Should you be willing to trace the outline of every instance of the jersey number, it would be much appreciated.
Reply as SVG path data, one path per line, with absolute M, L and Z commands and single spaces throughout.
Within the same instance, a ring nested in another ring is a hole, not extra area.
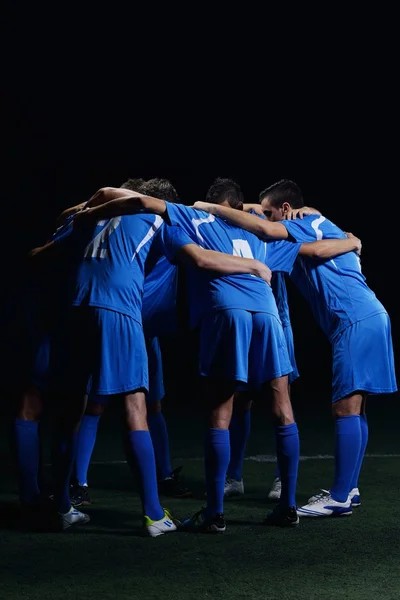
M 86 247 L 84 254 L 85 258 L 107 258 L 109 255 L 107 246 L 108 238 L 119 226 L 121 221 L 121 216 L 110 219 L 98 221 L 97 226 L 103 228 Z
M 234 239 L 233 241 L 232 239 L 233 245 L 233 255 L 240 257 L 248 258 L 253 259 L 253 255 L 249 244 L 247 240 L 239 239 Z

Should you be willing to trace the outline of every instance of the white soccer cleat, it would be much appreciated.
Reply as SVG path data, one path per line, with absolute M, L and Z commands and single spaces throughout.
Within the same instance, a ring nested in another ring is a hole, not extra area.
M 348 516 L 352 514 L 352 507 L 350 498 L 348 498 L 346 502 L 338 502 L 333 499 L 329 492 L 323 492 L 323 493 L 316 495 L 313 501 L 297 509 L 297 513 L 299 517 L 309 517 Z
M 162 519 L 155 521 L 144 515 L 144 526 L 147 532 L 150 537 L 156 537 L 168 533 L 176 531 L 178 522 L 172 515 L 168 509 L 164 509 L 164 516 Z
M 361 505 L 360 493 L 358 488 L 353 488 L 350 492 L 349 497 L 352 507 L 357 507 Z M 330 494 L 329 490 L 327 490 L 321 488 L 322 493 L 314 495 L 308 499 L 308 503 L 312 503 L 313 502 L 324 494 Z
M 87 523 L 90 519 L 90 516 L 79 511 L 72 506 L 69 511 L 65 514 L 59 513 L 59 520 L 61 529 L 65 530 L 75 525 Z
M 224 496 L 225 498 L 233 496 L 242 495 L 244 494 L 244 486 L 243 479 L 239 480 L 236 480 L 226 476 L 224 490 Z
M 268 500 L 272 501 L 276 501 L 280 500 L 281 494 L 281 482 L 280 478 L 275 478 L 271 487 L 270 491 L 268 495 Z
M 361 505 L 360 492 L 358 488 L 354 488 L 350 491 L 349 498 L 350 498 L 352 507 L 358 507 Z

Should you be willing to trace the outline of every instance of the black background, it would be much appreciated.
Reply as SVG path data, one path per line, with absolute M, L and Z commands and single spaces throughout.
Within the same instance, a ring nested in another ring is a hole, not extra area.
M 128 14 L 85 15 L 66 9 L 60 20 L 55 13 L 12 15 L 8 36 L 6 68 L 3 80 L 2 171 L 3 261 L 2 298 L 14 293 L 21 260 L 31 247 L 43 243 L 54 228 L 54 220 L 64 207 L 83 201 L 102 185 L 120 185 L 127 177 L 169 177 L 186 205 L 203 198 L 215 176 L 233 177 L 241 184 L 247 201 L 256 201 L 259 191 L 284 176 L 295 180 L 302 188 L 306 203 L 317 207 L 340 227 L 361 237 L 363 244 L 362 266 L 368 283 L 391 314 L 396 355 L 399 347 L 397 226 L 399 193 L 398 178 L 398 97 L 395 74 L 396 54 L 389 14 L 313 14 L 311 23 L 306 15 L 289 15 L 260 20 L 259 15 L 236 13 L 206 14 L 194 5 L 189 13 L 157 12 L 135 20 Z M 291 313 L 298 361 L 302 376 L 299 384 L 306 394 L 330 389 L 330 347 L 299 294 L 289 285 Z M 185 370 L 188 358 L 180 343 L 172 344 L 173 358 L 174 386 L 190 390 L 191 371 Z

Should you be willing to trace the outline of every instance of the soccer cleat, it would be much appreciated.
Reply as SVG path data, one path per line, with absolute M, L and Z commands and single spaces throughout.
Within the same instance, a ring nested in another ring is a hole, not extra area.
M 351 504 L 352 507 L 357 507 L 361 505 L 360 493 L 358 488 L 353 488 L 350 492 L 349 497 Z M 329 490 L 320 489 L 322 493 L 314 495 L 308 499 L 308 503 L 314 502 L 317 498 L 319 498 L 324 494 L 330 494 Z
M 268 495 L 268 500 L 273 501 L 279 501 L 281 496 L 281 482 L 280 478 L 275 478 L 271 487 L 270 491 Z
M 350 492 L 349 496 L 351 503 L 352 507 L 358 507 L 362 504 L 361 503 L 360 493 L 358 488 L 353 488 Z
M 239 480 L 236 480 L 227 476 L 225 480 L 224 491 L 224 498 L 240 495 L 244 495 L 244 486 L 243 479 Z
M 82 486 L 78 484 L 75 484 L 70 486 L 70 499 L 72 507 L 78 507 L 84 505 L 90 505 L 91 501 L 89 495 L 88 486 Z
M 145 515 L 143 520 L 143 524 L 147 532 L 150 537 L 156 537 L 168 533 L 176 531 L 179 521 L 172 516 L 171 512 L 167 509 L 163 509 L 164 511 L 164 515 L 162 519 L 154 521 Z
M 211 533 L 220 534 L 226 532 L 226 524 L 223 513 L 216 514 L 215 517 L 209 518 L 206 517 L 204 509 L 202 509 L 196 513 L 189 519 L 183 521 L 179 527 L 179 531 L 183 531 L 197 533 Z
M 297 509 L 298 515 L 301 517 L 305 517 L 350 516 L 352 513 L 352 509 L 351 500 L 348 498 L 346 502 L 339 502 L 334 500 L 329 492 L 323 491 L 322 493 L 315 496 L 314 500 Z
M 61 530 L 65 530 L 75 525 L 87 523 L 90 519 L 89 515 L 80 512 L 73 507 L 72 506 L 66 514 L 58 513 L 59 522 Z
M 296 507 L 288 507 L 278 504 L 273 511 L 269 513 L 267 517 L 261 524 L 269 526 L 290 527 L 296 527 L 299 523 L 299 517 L 296 510 Z
M 192 497 L 192 492 L 188 489 L 181 485 L 179 478 L 180 471 L 182 470 L 182 466 L 181 466 L 172 471 L 171 475 L 164 479 L 158 481 L 158 490 L 160 495 L 176 498 L 180 498 L 180 499 Z

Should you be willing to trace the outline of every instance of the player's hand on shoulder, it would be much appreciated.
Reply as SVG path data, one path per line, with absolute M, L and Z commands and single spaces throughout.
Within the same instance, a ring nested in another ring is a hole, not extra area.
M 256 275 L 261 278 L 269 285 L 271 285 L 272 273 L 270 269 L 266 264 L 261 262 L 262 261 L 255 260 L 256 266 Z
M 198 210 L 201 210 L 212 213 L 214 208 L 215 208 L 215 205 L 213 204 L 201 201 L 196 201 L 192 207 Z
M 356 251 L 357 255 L 361 256 L 362 247 L 362 243 L 360 239 L 350 232 L 345 232 L 347 238 L 352 239 L 357 245 Z
M 285 214 L 285 220 L 290 220 L 303 219 L 304 216 L 309 216 L 307 215 L 315 214 L 319 215 L 322 213 L 311 207 L 306 206 L 297 209 L 293 209 L 289 211 Z
M 257 215 L 264 216 L 264 214 L 262 208 L 260 204 L 248 203 L 244 203 L 243 206 L 243 211 L 246 212 L 254 211 Z

